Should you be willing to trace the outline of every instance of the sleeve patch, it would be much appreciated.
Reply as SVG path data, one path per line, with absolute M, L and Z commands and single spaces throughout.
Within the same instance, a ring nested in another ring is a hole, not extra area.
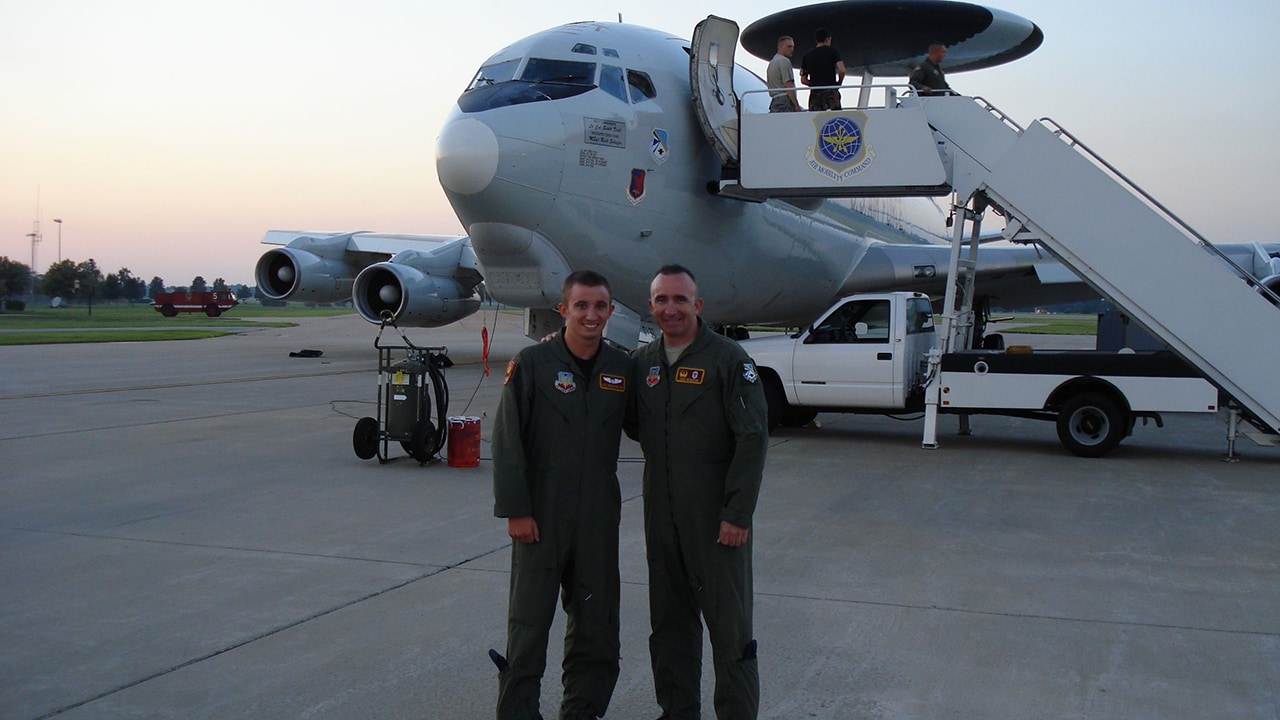
M 518 364 L 517 359 L 513 358 L 508 363 L 505 372 L 503 382 L 504 387 L 509 383 Z
M 751 383 L 756 383 L 759 377 L 757 370 L 752 362 L 743 362 L 743 376 L 745 380 Z

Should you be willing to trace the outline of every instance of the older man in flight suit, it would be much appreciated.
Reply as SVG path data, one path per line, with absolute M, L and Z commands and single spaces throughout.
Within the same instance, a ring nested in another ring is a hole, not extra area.
M 719 720 L 752 720 L 758 716 L 759 679 L 752 625 L 753 591 L 750 528 L 761 482 L 767 445 L 766 402 L 756 368 L 741 346 L 708 328 L 698 317 L 702 304 L 691 272 L 676 264 L 661 268 L 651 284 L 650 309 L 663 335 L 637 352 L 633 377 L 634 397 L 627 424 L 628 434 L 639 438 L 644 454 L 644 520 L 648 560 L 651 626 L 650 649 L 656 695 L 665 720 L 700 718 L 702 638 L 701 615 L 710 633 L 715 673 L 714 706 Z
M 549 633 L 560 593 L 568 616 L 562 681 L 564 689 L 560 720 L 603 717 L 619 676 L 619 584 L 618 550 L 621 497 L 616 471 L 632 363 L 626 354 L 602 343 L 603 330 L 613 308 L 608 282 L 598 273 L 583 271 L 571 274 L 564 283 L 560 311 L 567 324 L 557 338 L 522 349 L 507 366 L 492 438 L 495 516 L 508 518 L 508 531 L 513 540 L 506 658 L 490 651 L 499 668 L 498 720 L 539 720 L 539 698 Z

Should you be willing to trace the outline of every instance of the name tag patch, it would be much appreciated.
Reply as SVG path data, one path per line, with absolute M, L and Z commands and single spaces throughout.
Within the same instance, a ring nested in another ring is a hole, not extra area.
M 599 377 L 599 386 L 601 389 L 619 392 L 625 392 L 625 378 L 621 376 L 601 373 Z
M 679 367 L 676 372 L 675 382 L 685 384 L 701 385 L 705 379 L 706 369 Z

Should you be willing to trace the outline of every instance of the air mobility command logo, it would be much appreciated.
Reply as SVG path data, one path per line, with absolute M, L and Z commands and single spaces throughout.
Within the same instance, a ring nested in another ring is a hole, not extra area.
M 837 114 L 821 113 L 814 119 L 816 131 L 815 145 L 810 147 L 806 153 L 806 162 L 814 172 L 836 182 L 842 182 L 865 171 L 873 164 L 875 157 L 874 150 L 865 140 L 864 132 L 867 124 L 867 115 L 859 111 Z
M 601 373 L 599 377 L 599 386 L 601 389 L 619 392 L 625 392 L 625 378 L 621 376 Z
M 702 369 L 682 367 L 677 369 L 675 382 L 685 384 L 701 385 L 705 378 L 706 371 Z
M 568 371 L 562 371 L 557 373 L 557 379 L 555 385 L 556 388 L 563 393 L 570 393 L 576 389 L 576 383 L 573 373 Z
M 653 388 L 660 382 L 660 366 L 655 365 L 650 368 L 645 382 L 648 387 Z

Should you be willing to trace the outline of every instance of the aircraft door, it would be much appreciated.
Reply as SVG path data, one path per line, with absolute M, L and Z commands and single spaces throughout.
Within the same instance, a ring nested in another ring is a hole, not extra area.
M 711 15 L 697 25 L 693 35 L 690 62 L 690 80 L 695 111 L 704 133 L 725 165 L 736 165 L 739 151 L 739 102 L 733 88 L 734 56 L 739 34 L 739 26 L 730 20 Z

